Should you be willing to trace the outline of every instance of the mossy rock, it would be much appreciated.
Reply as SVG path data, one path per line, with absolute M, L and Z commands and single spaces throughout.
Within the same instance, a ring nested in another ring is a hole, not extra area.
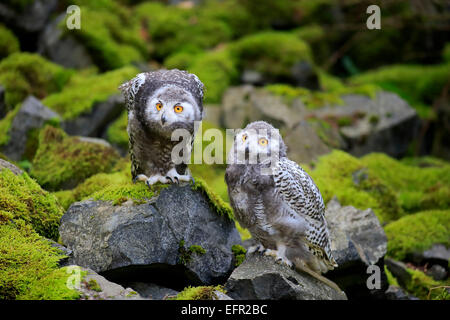
M 292 82 L 292 67 L 299 62 L 313 63 L 310 49 L 308 44 L 293 34 L 285 32 L 271 31 L 267 31 L 246 36 L 230 44 L 230 49 L 237 62 L 238 67 L 241 71 L 245 68 L 257 71 L 263 74 L 265 78 L 273 80 L 270 82 Z
M 427 118 L 432 117 L 431 109 L 429 107 L 437 97 L 441 95 L 446 84 L 450 76 L 450 66 L 447 62 L 446 64 L 434 65 L 397 65 L 387 66 L 371 71 L 356 75 L 350 78 L 350 83 L 355 84 L 375 84 L 388 91 L 395 92 L 412 105 L 418 112 L 420 116 Z
M 31 227 L 22 221 L 16 223 L 0 224 L 0 266 L 0 299 L 10 299 L 35 300 L 39 299 L 52 300 L 71 300 L 78 299 L 80 295 L 78 291 L 68 288 L 66 284 L 69 275 L 64 268 L 60 269 L 57 262 L 63 257 L 57 249 L 53 248 L 48 241 L 39 236 Z
M 127 113 L 125 110 L 116 120 L 109 125 L 106 133 L 107 139 L 109 142 L 118 147 L 125 150 L 129 150 L 128 149 L 129 140 L 127 130 L 128 118 Z
M 189 286 L 179 293 L 178 293 L 176 297 L 169 300 L 211 300 L 218 299 L 215 292 L 217 291 L 221 292 L 225 294 L 226 292 L 220 284 L 216 286 L 201 286 L 195 287 Z
M 30 173 L 43 187 L 50 190 L 67 189 L 72 188 L 89 177 L 100 172 L 110 172 L 119 159 L 118 153 L 110 147 L 95 143 L 82 141 L 77 137 L 71 137 L 66 135 L 63 130 L 48 126 L 41 131 L 39 138 L 39 146 L 34 159 Z
M 118 87 L 124 82 L 134 77 L 138 72 L 137 68 L 129 66 L 100 74 L 87 75 L 80 73 L 73 77 L 61 92 L 50 95 L 41 102 L 46 106 L 60 114 L 64 120 L 68 120 L 73 119 L 82 114 L 90 112 L 96 103 L 106 101 L 112 95 L 119 94 Z
M 146 39 L 141 35 L 139 21 L 135 19 L 131 10 L 114 1 L 90 1 L 79 0 L 75 1 L 68 1 L 66 5 L 79 5 L 82 13 L 82 28 L 71 30 L 67 29 L 65 20 L 62 20 L 59 26 L 65 35 L 75 37 L 85 46 L 93 60 L 102 70 L 109 70 L 122 67 L 132 62 L 145 61 L 148 55 L 150 49 L 146 43 Z
M 58 203 L 55 197 L 42 189 L 38 184 L 25 173 L 16 176 L 8 169 L 0 170 L 0 224 L 8 223 L 10 221 L 23 221 L 32 226 L 35 231 L 41 235 L 54 240 L 58 239 L 58 230 L 59 220 L 63 213 L 63 209 Z
M 0 63 L 0 84 L 4 86 L 6 90 L 5 95 L 5 102 L 10 109 L 15 106 L 31 94 L 41 99 L 52 93 L 60 91 L 65 86 L 74 72 L 46 60 L 38 54 L 24 53 L 16 52 L 3 59 Z
M 0 59 L 2 59 L 13 53 L 20 51 L 20 47 L 19 42 L 17 38 L 12 31 L 8 29 L 4 26 L 0 24 L 0 39 L 1 37 L 2 41 L 0 44 Z
M 397 260 L 403 260 L 415 252 L 420 252 L 428 249 L 434 244 L 440 243 L 450 247 L 450 210 L 435 210 L 425 211 L 406 216 L 385 226 L 385 230 L 388 240 L 388 249 L 387 254 Z
M 408 165 L 382 154 L 376 153 L 370 154 L 360 159 L 354 157 L 342 151 L 333 150 L 333 152 L 320 158 L 313 170 L 307 169 L 321 192 L 325 202 L 328 202 L 335 194 L 342 205 L 351 205 L 361 209 L 372 208 L 382 223 L 393 221 L 406 214 L 428 209 L 443 209 L 448 207 L 450 170 L 450 166 L 423 168 Z

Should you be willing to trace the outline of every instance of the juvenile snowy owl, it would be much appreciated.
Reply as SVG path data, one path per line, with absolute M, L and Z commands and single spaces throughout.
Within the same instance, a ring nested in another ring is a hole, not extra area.
M 319 275 L 337 266 L 336 262 L 331 253 L 327 224 L 324 216 L 325 206 L 321 195 L 316 185 L 307 173 L 298 165 L 287 158 L 285 145 L 279 133 L 269 124 L 263 121 L 257 121 L 250 124 L 235 136 L 234 143 L 229 155 L 225 178 L 231 205 L 234 211 L 236 218 L 243 227 L 248 228 L 253 237 L 259 244 L 249 249 L 249 254 L 257 251 L 275 257 L 277 261 L 307 272 L 315 277 L 331 286 L 336 287 L 334 283 Z M 279 157 L 270 165 L 268 161 L 269 157 L 264 160 L 251 161 L 252 154 L 267 155 L 271 156 L 275 151 Z M 262 169 L 271 167 L 268 174 Z
M 201 121 L 203 112 L 203 85 L 196 75 L 184 71 L 174 70 L 161 70 L 153 72 L 140 73 L 134 78 L 118 87 L 123 92 L 128 112 L 128 123 L 127 130 L 129 137 L 130 156 L 132 164 L 131 168 L 133 180 L 145 181 L 149 186 L 157 182 L 166 183 L 177 183 L 181 181 L 189 181 L 191 177 L 186 164 L 175 164 L 171 156 L 173 147 L 180 142 L 171 140 L 172 134 L 176 129 L 186 129 L 193 141 L 194 135 L 194 121 Z M 189 154 L 181 156 L 189 158 Z

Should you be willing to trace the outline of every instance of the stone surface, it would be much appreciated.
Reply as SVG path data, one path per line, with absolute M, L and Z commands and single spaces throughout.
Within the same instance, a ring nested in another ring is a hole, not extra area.
M 58 26 L 65 18 L 67 14 L 63 13 L 57 17 L 45 27 L 40 37 L 38 45 L 38 52 L 42 55 L 46 56 L 48 59 L 65 67 L 70 68 L 86 68 L 92 66 L 94 63 L 87 50 L 82 44 L 69 34 L 63 34 L 63 31 Z
M 47 22 L 52 12 L 56 9 L 58 1 L 56 0 L 36 0 L 31 2 L 31 4 L 27 5 L 21 10 L 16 9 L 4 3 L 0 3 L 0 17 L 2 21 L 11 27 L 17 30 L 28 33 L 36 33 L 42 30 Z
M 102 136 L 103 131 L 105 131 L 108 125 L 119 116 L 125 110 L 123 97 L 120 95 L 112 95 L 105 101 L 95 104 L 90 112 L 81 115 L 74 119 L 65 121 L 62 125 L 63 129 L 70 135 L 74 135 L 95 137 Z
M 345 300 L 347 296 L 342 292 L 338 292 L 334 289 L 314 278 L 306 274 L 297 272 L 287 266 L 276 263 L 273 258 L 257 253 L 249 255 L 243 263 L 233 271 L 225 286 L 226 294 L 236 300 L 256 299 L 261 300 Z
M 407 266 L 403 262 L 397 261 L 386 257 L 385 262 L 386 266 L 392 274 L 397 280 L 400 286 L 405 287 L 411 280 L 411 275 L 407 270 Z
M 387 300 L 419 300 L 418 298 L 408 294 L 403 289 L 396 286 L 390 285 L 388 289 L 386 290 L 385 295 Z
M 79 290 L 81 294 L 81 300 L 145 300 L 137 292 L 130 288 L 125 288 L 120 285 L 107 280 L 107 279 L 93 271 L 87 268 L 80 268 L 87 273 L 81 282 Z
M 344 103 L 341 105 L 333 105 L 327 106 L 311 111 L 309 115 L 320 119 L 332 118 L 337 119 L 344 118 L 353 119 L 351 124 L 340 127 L 339 132 L 346 142 L 346 150 L 353 155 L 360 156 L 372 152 L 383 152 L 394 157 L 399 157 L 405 154 L 408 148 L 409 144 L 415 137 L 417 133 L 419 122 L 416 111 L 405 101 L 395 94 L 381 91 L 376 94 L 375 100 L 362 95 L 345 95 L 341 97 Z
M 111 202 L 99 201 L 85 201 L 72 204 L 61 220 L 60 231 L 61 240 L 74 254 L 69 262 L 100 272 L 111 280 L 150 282 L 180 290 L 188 285 L 212 284 L 224 281 L 234 268 L 231 246 L 241 243 L 239 235 L 232 221 L 219 215 L 211 209 L 211 204 L 200 191 L 194 191 L 188 186 L 171 186 L 162 190 L 159 196 L 142 204 L 134 204 L 130 201 L 114 206 Z M 191 245 L 197 245 L 205 249 L 205 253 L 201 254 L 189 251 Z
M 175 290 L 157 285 L 152 283 L 135 282 L 131 282 L 126 284 L 126 286 L 131 288 L 139 293 L 142 297 L 154 300 L 165 300 L 166 298 L 176 296 L 179 292 Z
M 10 137 L 9 142 L 3 147 L 2 151 L 6 156 L 12 160 L 17 161 L 21 160 L 26 148 L 28 136 L 31 130 L 42 128 L 48 121 L 60 118 L 58 114 L 53 111 L 42 104 L 38 99 L 33 96 L 29 96 L 24 101 L 18 112 L 14 118 L 10 129 L 8 133 Z
M 8 169 L 12 171 L 15 175 L 20 175 L 24 172 L 22 170 L 13 164 L 5 160 L 1 159 L 0 160 L 0 171 L 4 169 Z
M 328 225 L 330 237 L 332 253 L 338 263 L 338 267 L 332 271 L 328 272 L 326 276 L 335 282 L 346 292 L 349 297 L 355 297 L 374 296 L 381 295 L 387 288 L 387 281 L 384 271 L 383 259 L 387 249 L 387 238 L 379 221 L 371 209 L 359 210 L 351 206 L 346 206 L 342 207 L 335 197 L 327 205 L 325 215 Z M 376 265 L 380 268 L 381 274 L 381 285 L 380 289 L 368 290 L 366 282 L 368 277 L 367 268 L 371 265 Z
M 422 252 L 415 252 L 412 257 L 414 262 L 418 264 L 424 264 L 429 263 L 434 264 L 438 264 L 447 269 L 448 271 L 450 259 L 450 248 L 446 248 L 446 246 L 442 244 L 434 244 L 431 248 L 426 250 Z
M 436 264 L 434 265 L 433 265 L 427 270 L 426 274 L 430 276 L 435 280 L 440 281 L 444 280 L 447 278 L 448 274 L 445 268 L 440 265 Z

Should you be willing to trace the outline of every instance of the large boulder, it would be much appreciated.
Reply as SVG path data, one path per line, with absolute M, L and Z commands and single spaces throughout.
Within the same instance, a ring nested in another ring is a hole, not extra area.
M 29 96 L 22 104 L 22 105 L 12 121 L 11 126 L 8 132 L 9 139 L 5 146 L 2 148 L 2 152 L 9 158 L 12 160 L 17 161 L 21 160 L 27 147 L 27 142 L 33 130 L 40 129 L 47 123 L 53 121 L 59 121 L 60 117 L 59 115 L 42 104 L 38 99 L 33 96 Z
M 335 197 L 327 205 L 325 215 L 328 225 L 330 237 L 332 253 L 339 267 L 329 272 L 325 275 L 335 282 L 345 291 L 349 298 L 359 298 L 368 297 L 381 298 L 384 292 L 387 288 L 387 279 L 384 273 L 384 257 L 387 251 L 387 238 L 383 229 L 377 217 L 371 209 L 359 210 L 351 206 L 344 206 L 343 208 Z M 380 271 L 380 285 L 379 289 L 369 289 L 367 285 L 367 280 L 372 273 L 368 272 L 368 267 L 374 265 L 378 266 Z
M 367 96 L 354 94 L 345 95 L 340 98 L 344 101 L 341 105 L 331 105 L 322 107 L 309 112 L 308 117 L 313 117 L 319 119 L 337 119 L 339 126 L 339 132 L 346 142 L 345 150 L 354 155 L 359 156 L 372 152 L 383 152 L 394 157 L 399 157 L 405 154 L 411 141 L 415 138 L 419 127 L 419 120 L 416 111 L 404 100 L 394 93 L 379 91 L 373 100 Z
M 305 273 L 300 273 L 284 265 L 277 263 L 273 258 L 257 253 L 248 256 L 244 262 L 234 270 L 227 282 L 225 288 L 227 295 L 236 300 L 341 300 L 346 300 L 346 294 L 336 290 Z
M 218 213 L 217 202 L 215 205 L 205 191 L 194 190 L 190 185 L 163 187 L 159 194 L 150 199 L 140 201 L 136 204 L 131 201 L 127 201 L 119 205 L 115 205 L 110 201 L 83 201 L 72 204 L 61 220 L 60 231 L 61 241 L 73 252 L 70 263 L 90 268 L 110 279 L 119 279 L 123 281 L 135 281 L 153 283 L 180 290 L 188 285 L 215 284 L 225 280 L 234 268 L 234 256 L 231 249 L 233 245 L 241 243 L 239 234 L 230 218 Z

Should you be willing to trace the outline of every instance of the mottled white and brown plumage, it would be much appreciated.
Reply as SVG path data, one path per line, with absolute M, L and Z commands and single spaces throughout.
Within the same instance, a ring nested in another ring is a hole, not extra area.
M 297 164 L 287 158 L 286 147 L 279 133 L 269 124 L 263 121 L 257 121 L 250 124 L 235 136 L 233 147 L 230 152 L 225 178 L 227 183 L 230 202 L 236 217 L 241 225 L 249 230 L 253 237 L 259 244 L 249 249 L 250 254 L 257 250 L 273 256 L 279 261 L 291 266 L 295 263 L 296 267 L 313 274 L 317 278 L 331 285 L 328 280 L 319 275 L 337 266 L 336 262 L 331 253 L 327 224 L 324 216 L 325 208 L 323 200 L 319 190 L 309 175 Z M 257 158 L 256 163 L 250 161 L 252 153 L 267 156 Z M 244 156 L 239 157 L 239 152 L 244 152 Z M 235 163 L 243 159 L 243 163 Z
M 127 130 L 129 137 L 129 148 L 132 165 L 131 169 L 133 180 L 145 180 L 149 186 L 157 182 L 166 183 L 189 181 L 191 178 L 186 163 L 175 164 L 172 158 L 172 151 L 175 145 L 179 144 L 179 141 L 172 141 L 172 133 L 177 129 L 184 129 L 189 133 L 191 140 L 184 143 L 192 143 L 195 133 L 194 121 L 201 121 L 203 116 L 203 85 L 196 75 L 181 70 L 173 69 L 141 73 L 119 87 L 124 96 L 128 114 L 128 121 Z M 182 155 L 187 159 L 190 155 Z

